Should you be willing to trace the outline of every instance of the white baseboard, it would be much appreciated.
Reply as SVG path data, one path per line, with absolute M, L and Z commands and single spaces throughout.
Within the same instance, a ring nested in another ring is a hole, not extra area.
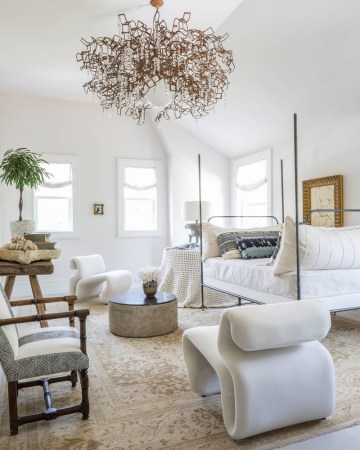
M 44 277 L 38 276 L 38 279 L 41 290 L 44 297 L 48 297 L 68 295 L 68 291 L 69 279 L 57 279 L 51 278 L 51 280 Z M 15 299 L 18 298 L 31 298 L 33 297 L 29 280 L 28 276 L 17 276 L 16 279 L 11 297 Z M 131 291 L 136 290 L 142 290 L 142 283 L 138 282 L 134 282 L 130 289 Z M 0 277 L 1 282 L 3 287 L 5 284 L 5 277 Z
M 68 287 L 69 279 L 54 279 L 48 280 L 38 275 L 38 279 L 42 293 L 44 297 L 48 297 L 66 295 L 68 294 Z M 29 278 L 25 276 L 17 276 L 16 279 L 11 297 L 12 298 L 31 298 L 33 297 L 29 280 Z M 4 287 L 5 279 L 3 279 L 2 284 Z

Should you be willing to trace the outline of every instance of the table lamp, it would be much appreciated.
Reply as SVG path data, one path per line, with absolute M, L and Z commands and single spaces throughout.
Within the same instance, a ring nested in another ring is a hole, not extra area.
M 190 243 L 194 237 L 197 244 L 200 236 L 200 226 L 199 219 L 200 221 L 199 201 L 184 201 L 183 204 L 183 220 L 186 221 L 193 222 L 185 225 L 185 228 L 190 230 L 189 239 Z M 202 201 L 201 206 L 202 220 L 205 221 L 210 217 L 210 201 Z

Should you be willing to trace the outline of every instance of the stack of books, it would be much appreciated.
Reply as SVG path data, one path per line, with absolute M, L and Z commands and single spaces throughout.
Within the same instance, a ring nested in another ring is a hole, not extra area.
M 24 238 L 33 242 L 37 246 L 39 250 L 51 250 L 55 249 L 55 246 L 56 242 L 52 242 L 50 239 L 52 234 L 48 233 L 36 233 L 32 234 L 24 233 Z

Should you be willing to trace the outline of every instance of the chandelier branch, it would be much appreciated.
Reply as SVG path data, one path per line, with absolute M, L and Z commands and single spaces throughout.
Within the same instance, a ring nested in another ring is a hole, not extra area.
M 127 20 L 125 14 L 118 14 L 119 36 L 92 38 L 88 41 L 80 39 L 86 49 L 77 54 L 77 61 L 81 63 L 81 70 L 87 70 L 90 79 L 84 86 L 85 93 L 94 93 L 104 110 L 114 110 L 120 115 L 125 114 L 141 125 L 145 119 L 145 111 L 153 107 L 147 97 L 151 90 L 163 81 L 169 98 L 154 120 L 177 118 L 190 114 L 196 119 L 208 114 L 222 97 L 229 84 L 228 76 L 234 69 L 232 51 L 224 49 L 223 42 L 227 39 L 228 35 L 216 36 L 211 27 L 203 31 L 187 28 L 191 16 L 190 12 L 185 12 L 182 18 L 175 18 L 170 30 L 164 20 L 160 20 L 158 6 L 154 16 L 152 29 L 140 21 Z M 152 0 L 160 4 L 163 0 Z

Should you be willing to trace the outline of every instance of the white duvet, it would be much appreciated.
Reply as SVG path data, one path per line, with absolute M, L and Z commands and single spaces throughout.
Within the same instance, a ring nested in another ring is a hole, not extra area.
M 259 259 L 249 260 L 235 259 L 225 260 L 221 257 L 215 257 L 207 260 L 203 265 L 205 283 L 212 280 L 217 280 L 241 286 L 248 289 L 265 293 L 269 293 L 284 297 L 297 298 L 296 281 L 296 272 L 291 272 L 283 274 L 279 276 L 274 276 L 274 267 L 267 265 L 271 259 Z M 328 297 L 351 294 L 360 293 L 360 269 L 338 269 L 336 270 L 305 270 L 301 271 L 301 298 L 307 298 Z

